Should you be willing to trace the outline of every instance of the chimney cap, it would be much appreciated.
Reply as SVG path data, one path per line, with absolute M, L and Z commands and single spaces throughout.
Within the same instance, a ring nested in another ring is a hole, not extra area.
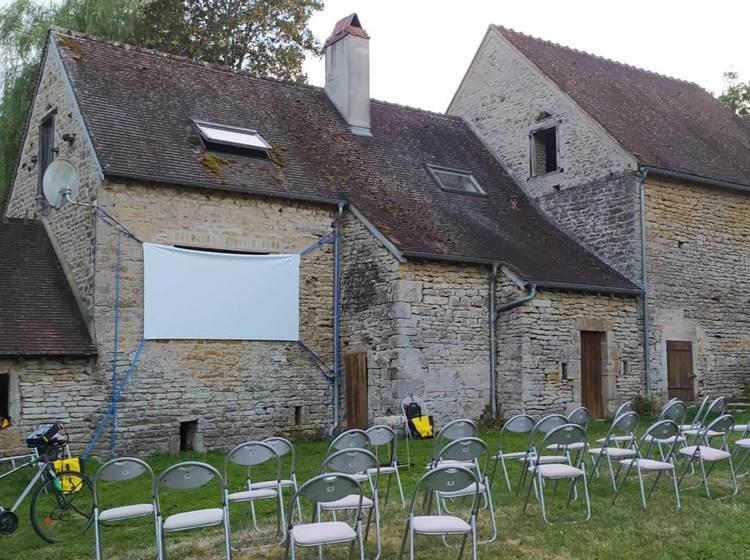
M 370 38 L 361 25 L 358 17 L 356 13 L 353 13 L 348 16 L 340 20 L 335 24 L 333 32 L 324 44 L 324 49 L 348 35 L 352 35 L 366 39 Z

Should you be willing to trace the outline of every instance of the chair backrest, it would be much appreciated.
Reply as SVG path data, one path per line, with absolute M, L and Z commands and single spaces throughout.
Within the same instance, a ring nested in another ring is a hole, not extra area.
M 636 448 L 639 456 L 645 458 L 650 457 L 655 450 L 657 441 L 671 440 L 667 453 L 663 456 L 665 461 L 669 461 L 674 454 L 679 442 L 680 427 L 678 423 L 671 419 L 662 419 L 656 421 L 647 428 L 641 437 L 640 441 Z M 646 446 L 645 453 L 643 447 Z
M 718 417 L 707 425 L 703 435 L 703 439 L 700 443 L 700 445 L 711 446 L 711 441 L 714 439 L 718 439 L 722 441 L 722 447 L 726 447 L 729 434 L 730 434 L 735 423 L 733 416 L 729 414 L 725 414 Z M 723 437 L 713 438 L 708 437 L 708 432 L 715 432 L 724 434 Z
M 320 474 L 336 472 L 351 475 L 365 473 L 370 469 L 375 469 L 375 476 L 370 478 L 374 487 L 377 483 L 380 466 L 376 456 L 371 451 L 361 448 L 351 448 L 337 451 L 325 458 L 321 466 Z
M 132 457 L 119 457 L 106 462 L 95 472 L 93 479 L 93 484 L 94 504 L 98 503 L 97 484 L 99 480 L 114 483 L 131 481 L 145 474 L 150 477 L 151 485 L 151 494 L 153 498 L 155 491 L 155 476 L 153 471 L 149 465 L 144 461 L 140 459 Z
M 260 441 L 252 441 L 239 444 L 232 449 L 227 455 L 225 459 L 224 474 L 225 483 L 229 486 L 229 468 L 230 464 L 234 464 L 248 467 L 247 480 L 251 479 L 250 472 L 251 468 L 268 462 L 273 461 L 275 468 L 275 479 L 280 482 L 281 476 L 281 459 L 274 447 L 267 443 Z
M 262 440 L 262 442 L 272 447 L 280 458 L 282 458 L 289 455 L 290 459 L 290 471 L 293 476 L 296 474 L 296 451 L 291 441 L 285 438 L 277 436 L 272 436 Z
M 615 436 L 630 436 L 634 438 L 639 425 L 640 420 L 639 415 L 633 411 L 631 412 L 627 412 L 614 419 L 611 424 L 607 434 L 604 439 L 603 447 L 608 447 L 616 443 Z M 633 438 L 630 443 L 634 443 Z
M 687 413 L 687 405 L 682 401 L 678 399 L 672 399 L 666 403 L 662 409 L 659 416 L 659 420 L 672 420 L 679 424 L 683 424 Z
M 581 462 L 586 454 L 587 438 L 587 430 L 578 424 L 567 423 L 552 429 L 546 433 L 543 439 L 541 449 L 548 445 L 555 445 L 559 448 L 566 448 L 573 444 L 579 443 L 583 443 L 584 447 L 578 457 L 578 463 Z M 540 461 L 541 453 L 536 459 L 537 464 Z
M 366 430 L 367 435 L 371 445 L 374 449 L 377 457 L 377 451 L 381 448 L 386 447 L 388 451 L 388 465 L 391 466 L 395 464 L 397 453 L 397 439 L 395 431 L 390 426 L 382 425 L 375 425 Z
M 359 505 L 356 516 L 357 521 L 361 516 L 361 507 L 364 494 L 360 483 L 351 476 L 343 473 L 323 473 L 309 480 L 301 486 L 290 501 L 287 518 L 289 523 L 288 529 L 291 529 L 294 523 L 294 515 L 297 510 L 296 505 L 299 499 L 304 499 L 314 504 L 332 502 L 351 495 L 359 495 Z
M 333 450 L 339 450 L 355 448 L 364 448 L 370 445 L 369 437 L 366 432 L 360 429 L 349 429 L 338 436 L 333 440 L 329 446 L 327 456 Z
M 464 438 L 477 436 L 478 428 L 474 422 L 468 419 L 457 419 L 448 423 L 438 431 L 437 435 L 433 439 L 433 460 L 437 458 L 439 449 L 443 446 L 445 441 L 453 441 Z
M 497 451 L 500 452 L 505 448 L 504 437 L 506 433 L 512 433 L 517 434 L 530 433 L 533 429 L 536 423 L 532 417 L 526 414 L 519 414 L 513 416 L 506 421 L 500 430 Z
M 613 419 L 616 419 L 623 414 L 630 412 L 635 412 L 635 407 L 631 401 L 626 401 L 619 406 L 616 410 Z
M 587 430 L 591 417 L 589 410 L 586 407 L 582 406 L 573 410 L 567 415 L 567 419 L 568 423 L 578 424 Z
M 473 462 L 478 465 L 483 478 L 486 472 L 490 454 L 487 446 L 484 441 L 476 437 L 468 437 L 452 441 L 442 448 L 438 454 L 438 458 L 442 460 L 458 461 L 463 462 Z
M 195 490 L 208 484 L 214 480 L 218 482 L 220 497 L 222 506 L 226 506 L 226 490 L 224 478 L 216 468 L 206 463 L 194 461 L 184 461 L 171 466 L 161 473 L 157 480 L 156 487 L 156 495 L 157 509 L 160 513 L 160 489 L 163 487 L 173 490 L 186 491 Z
M 722 416 L 725 412 L 728 405 L 728 402 L 727 398 L 722 396 L 715 399 L 709 402 L 699 423 L 704 426 L 708 423 L 711 415 Z
M 567 417 L 561 414 L 553 413 L 544 416 L 538 420 L 530 432 L 527 449 L 528 452 L 533 452 L 541 447 L 537 447 L 537 439 L 541 433 L 542 438 L 552 430 L 568 423 Z
M 471 515 L 476 515 L 479 502 L 479 487 L 477 475 L 468 469 L 456 466 L 444 465 L 430 470 L 421 477 L 417 482 L 415 486 L 409 510 L 409 516 L 413 515 L 417 498 L 423 488 L 430 492 L 453 492 L 464 489 L 474 483 L 475 491 L 471 507 Z
M 698 407 L 691 423 L 691 427 L 699 427 L 703 419 L 706 408 L 710 400 L 710 396 L 706 394 L 701 401 L 699 407 Z

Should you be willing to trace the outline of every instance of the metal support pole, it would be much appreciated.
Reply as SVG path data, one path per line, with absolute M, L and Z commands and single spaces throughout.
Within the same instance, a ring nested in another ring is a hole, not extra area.
M 114 327 L 112 361 L 112 382 L 113 402 L 118 382 L 117 375 L 117 364 L 119 357 L 119 333 L 120 311 L 120 282 L 121 260 L 121 232 L 117 229 L 115 278 L 114 301 Z M 112 414 L 111 435 L 111 450 L 112 456 L 116 456 L 116 440 L 117 420 L 116 407 Z
M 340 284 L 341 262 L 340 239 L 340 221 L 343 214 L 343 203 L 339 203 L 336 219 L 333 224 L 334 248 L 334 291 L 333 314 L 334 318 L 333 333 L 333 368 L 334 372 L 333 397 L 333 421 L 329 431 L 332 436 L 339 424 L 339 394 L 341 382 L 340 337 L 340 317 L 341 297 Z
M 641 286 L 643 293 L 641 297 L 642 301 L 643 325 L 643 343 L 644 365 L 644 389 L 646 397 L 650 397 L 651 392 L 650 375 L 650 321 L 648 301 L 647 258 L 647 249 L 646 245 L 647 241 L 645 207 L 645 186 L 648 169 L 643 169 L 641 173 L 639 192 L 640 204 L 641 238 L 641 249 L 642 279 Z
M 491 273 L 489 291 L 489 305 L 490 353 L 490 399 L 491 413 L 493 418 L 497 418 L 497 354 L 496 325 L 497 321 L 496 304 L 496 283 L 498 267 L 498 263 L 493 263 Z

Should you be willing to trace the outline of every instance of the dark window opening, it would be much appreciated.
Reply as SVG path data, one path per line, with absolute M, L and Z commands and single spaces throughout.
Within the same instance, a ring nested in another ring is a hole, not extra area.
M 532 133 L 532 175 L 540 175 L 558 170 L 557 151 L 557 126 L 536 131 Z
M 627 360 L 623 360 L 622 363 L 622 372 L 623 376 L 627 376 L 629 372 L 629 364 Z
M 566 362 L 562 362 L 560 363 L 560 367 L 561 379 L 563 380 L 567 380 L 568 378 L 568 363 Z
M 229 254 L 252 255 L 266 255 L 271 254 L 268 252 L 241 250 L 224 249 L 214 248 L 210 248 L 190 246 L 180 245 L 176 245 L 173 247 L 177 248 L 195 251 L 209 252 L 214 253 Z
M 204 140 L 204 146 L 207 151 L 218 152 L 235 155 L 255 157 L 265 159 L 270 159 L 267 152 L 268 151 L 251 148 L 210 142 Z
M 196 420 L 180 422 L 180 452 L 189 452 L 196 451 L 196 442 L 198 431 L 198 421 Z
M 42 119 L 39 130 L 39 152 L 38 159 L 39 171 L 38 182 L 40 190 L 44 173 L 49 165 L 54 159 L 54 143 L 55 121 L 55 113 L 53 112 Z
M 302 407 L 300 406 L 295 406 L 294 409 L 294 424 L 298 426 L 302 424 Z
M 0 419 L 5 418 L 10 419 L 10 408 L 9 404 L 10 400 L 10 373 L 0 374 Z

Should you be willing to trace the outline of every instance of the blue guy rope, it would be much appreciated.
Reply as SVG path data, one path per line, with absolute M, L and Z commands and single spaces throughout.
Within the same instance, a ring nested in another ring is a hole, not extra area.
M 118 230 L 117 236 L 116 253 L 115 280 L 114 309 L 114 333 L 112 359 L 112 385 L 113 395 L 116 389 L 118 380 L 117 375 L 117 367 L 119 356 L 119 334 L 120 312 L 120 281 L 121 259 L 121 241 L 122 233 Z M 116 451 L 116 437 L 117 421 L 116 408 L 112 415 L 111 434 L 111 452 L 114 457 Z
M 95 444 L 109 421 L 116 412 L 117 406 L 122 396 L 123 391 L 127 385 L 139 361 L 146 339 L 141 337 L 134 353 L 127 371 L 122 381 L 113 390 L 113 395 L 112 402 L 107 412 L 98 427 L 92 439 L 87 446 L 82 456 L 85 459 L 87 459 Z
M 331 244 L 335 241 L 333 240 L 334 234 L 332 232 L 322 237 L 314 243 L 300 253 L 300 256 L 305 256 L 320 247 L 327 244 Z
M 332 383 L 335 377 L 332 370 L 326 367 L 324 363 L 320 357 L 301 340 L 298 340 L 297 343 L 300 348 L 308 355 L 315 366 L 321 373 L 328 383 Z

